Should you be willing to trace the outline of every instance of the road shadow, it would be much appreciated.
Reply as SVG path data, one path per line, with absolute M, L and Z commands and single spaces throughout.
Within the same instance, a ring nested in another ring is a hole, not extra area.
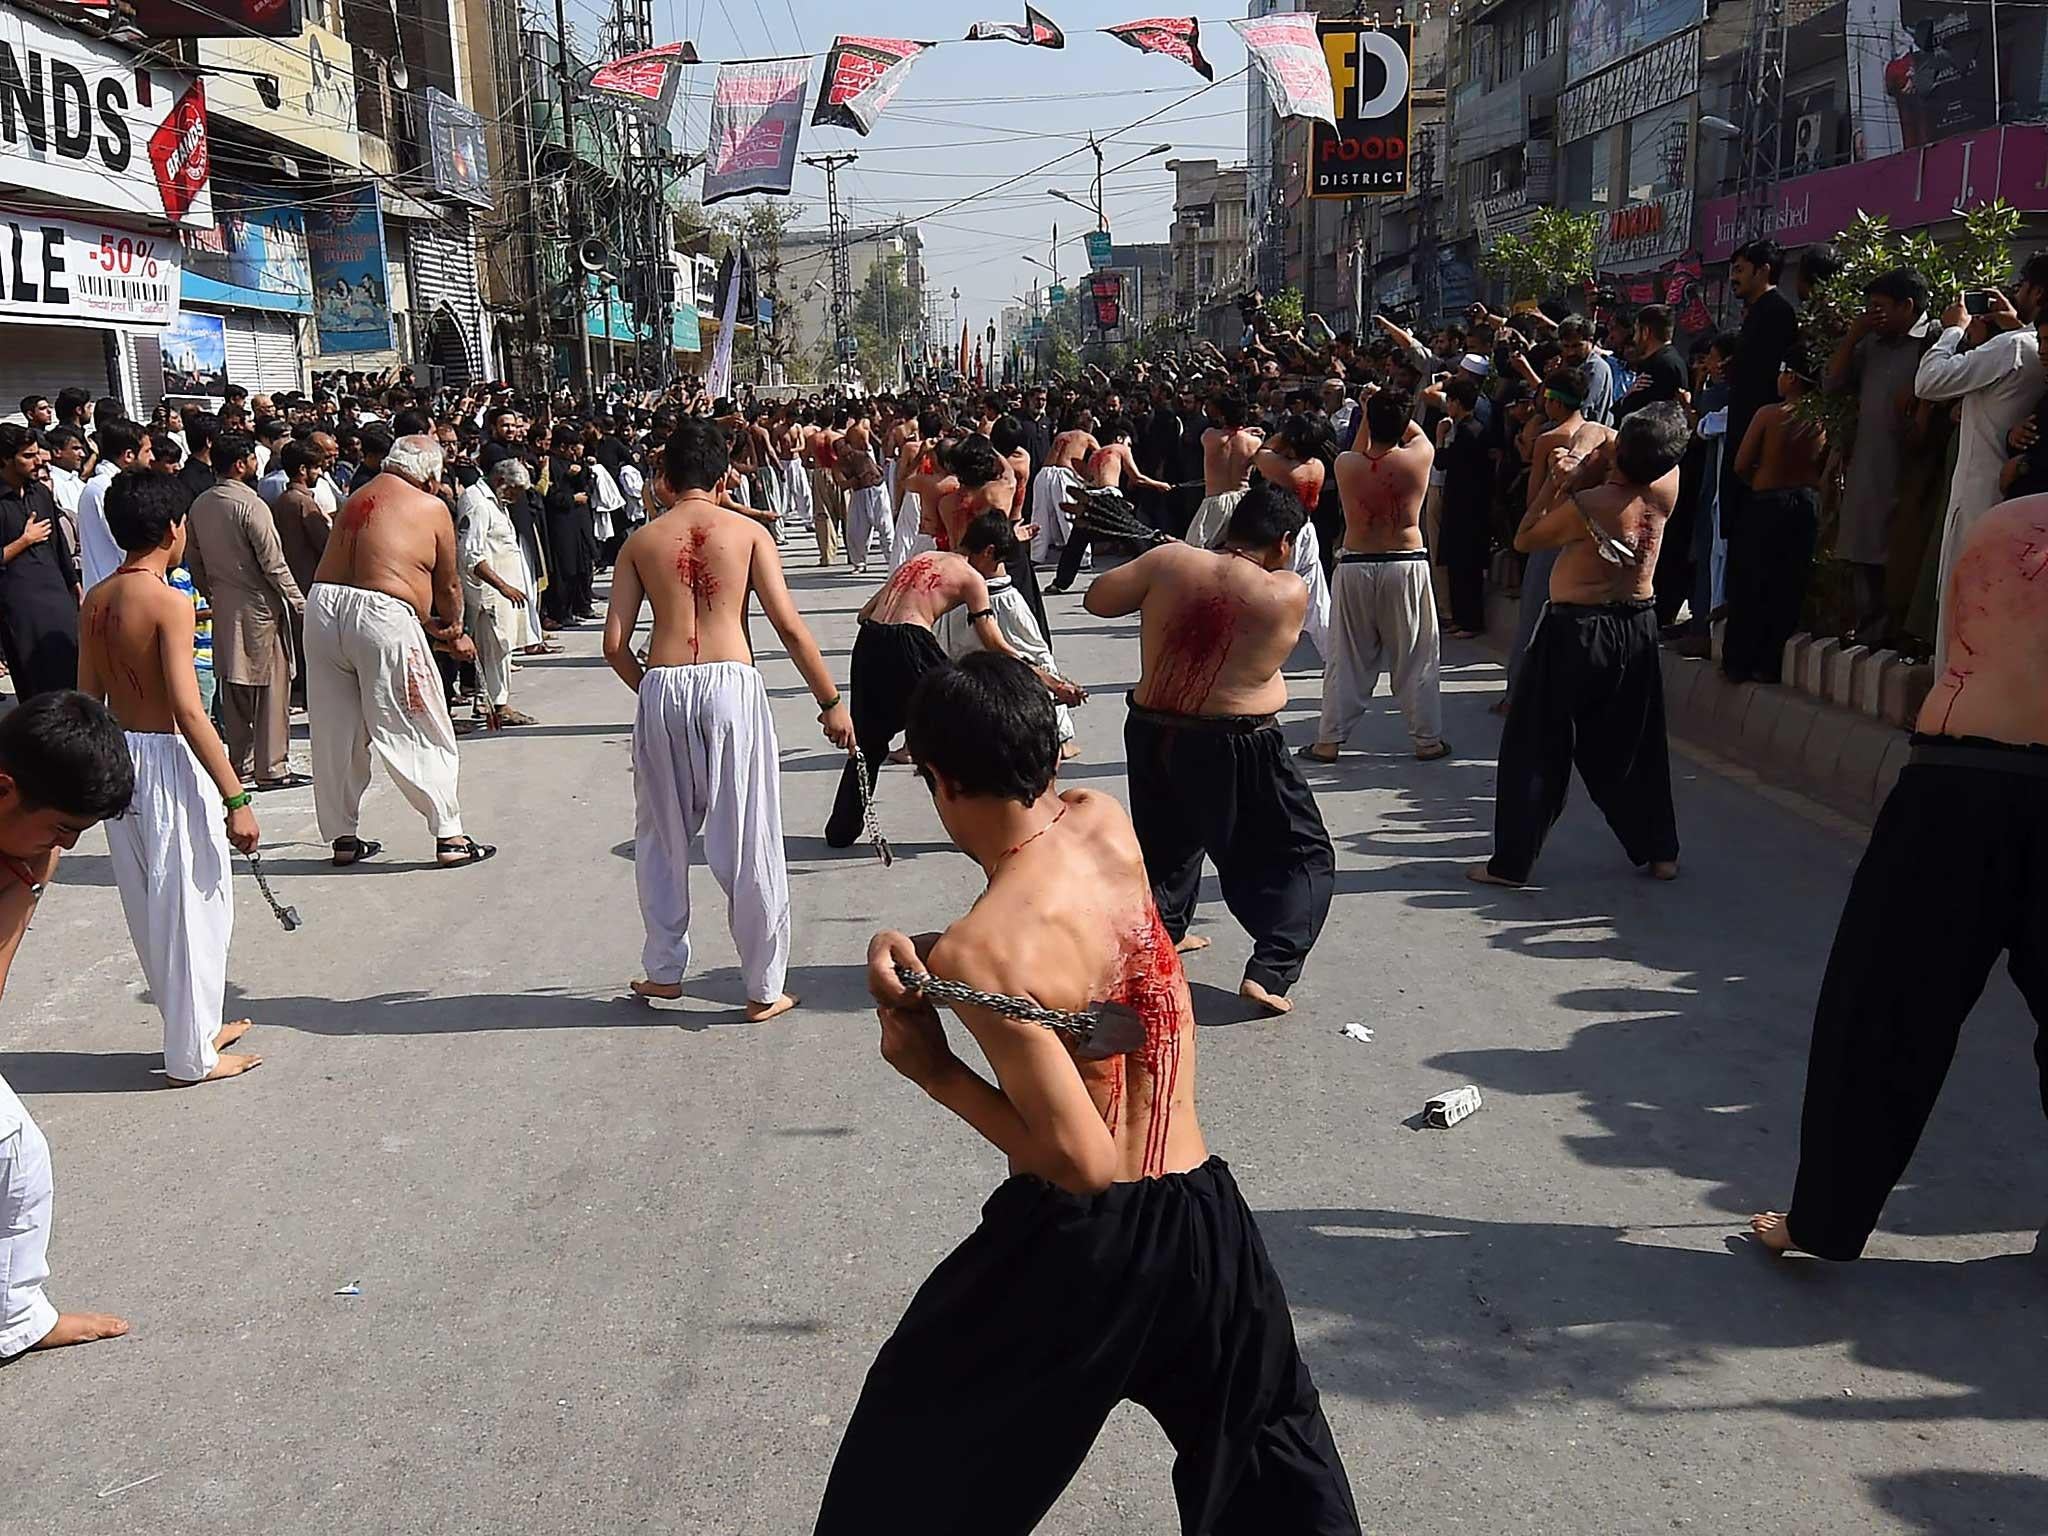
M 1255 1004 L 1241 997 L 1236 991 L 1205 982 L 1189 981 L 1189 989 L 1196 1025 L 1203 1027 L 1226 1027 L 1255 1022 L 1272 1022 L 1282 1017 L 1269 1014 Z
M 0 1052 L 0 1074 L 18 1094 L 98 1094 L 158 1090 L 164 1086 L 164 1063 L 161 1053 L 31 1050 Z
M 1822 1423 L 2017 1422 L 2048 1418 L 2048 1389 L 2033 1349 L 2015 1349 L 2015 1340 L 2037 1338 L 2046 1258 L 2042 1250 L 1957 1263 L 1871 1259 L 1849 1266 L 1772 1259 L 1745 1242 L 1703 1249 L 1666 1246 L 1655 1229 L 1480 1221 L 1413 1211 L 1337 1208 L 1259 1212 L 1257 1220 L 1296 1313 L 1336 1319 L 1334 1330 L 1319 1330 L 1311 1361 L 1319 1387 L 1416 1415 L 1462 1416 L 1593 1397 L 1634 1415 L 1677 1418 L 1746 1409 L 1775 1411 Z M 1931 1384 L 1914 1396 L 1904 1388 L 1860 1396 L 1765 1393 L 1742 1402 L 1673 1408 L 1647 1399 L 1643 1389 L 1700 1371 L 1719 1357 L 1795 1350 L 1838 1351 L 1874 1372 L 1911 1374 Z
M 1925 1532 L 1946 1536 L 1968 1529 L 1993 1529 L 2017 1532 L 2040 1531 L 2048 1521 L 2048 1478 L 2024 1474 L 1990 1473 L 1960 1469 L 1936 1468 L 1865 1478 L 1870 1500 L 1878 1509 Z

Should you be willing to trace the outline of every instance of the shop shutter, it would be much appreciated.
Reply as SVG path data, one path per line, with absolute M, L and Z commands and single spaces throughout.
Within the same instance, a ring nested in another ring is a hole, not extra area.
M 224 315 L 227 374 L 228 380 L 254 393 L 283 391 L 302 387 L 297 328 L 291 318 L 254 311 L 229 311 Z
M 116 392 L 126 404 L 132 419 L 145 422 L 149 421 L 162 397 L 163 385 L 160 333 L 152 330 L 129 329 L 122 332 L 120 385 Z
M 94 329 L 38 325 L 34 326 L 6 326 L 0 333 L 0 416 L 17 414 L 21 397 L 35 392 L 54 400 L 61 389 L 75 386 L 91 390 L 96 397 L 113 391 L 115 381 L 110 371 L 108 345 L 113 333 Z

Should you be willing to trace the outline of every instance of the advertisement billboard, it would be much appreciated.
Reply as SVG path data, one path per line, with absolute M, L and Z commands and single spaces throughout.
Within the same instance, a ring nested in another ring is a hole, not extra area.
M 181 296 L 182 251 L 174 234 L 146 234 L 39 215 L 0 211 L 0 315 L 11 322 L 160 328 L 169 324 L 178 313 Z
M 226 379 L 225 323 L 221 316 L 184 311 L 159 337 L 164 396 L 223 396 Z
M 1307 192 L 1311 197 L 1340 199 L 1407 195 L 1411 181 L 1411 65 L 1415 27 L 1406 23 L 1374 27 L 1356 20 L 1322 21 L 1317 26 L 1331 80 L 1337 125 L 1311 121 Z
M 1568 84 L 1592 75 L 1656 43 L 1705 21 L 1705 0 L 1570 0 L 1567 25 L 1565 79 Z
M 307 242 L 315 293 L 314 312 L 321 354 L 378 352 L 393 346 L 381 212 L 376 186 L 366 184 L 308 206 L 305 212 Z

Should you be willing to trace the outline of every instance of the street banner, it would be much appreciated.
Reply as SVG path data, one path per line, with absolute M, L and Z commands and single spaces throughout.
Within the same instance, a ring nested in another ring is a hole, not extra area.
M 726 286 L 719 331 L 706 381 L 706 392 L 714 402 L 730 394 L 732 378 L 732 350 L 739 305 L 743 263 L 734 260 Z
M 1005 40 L 1024 45 L 1060 49 L 1065 47 L 1064 33 L 1057 25 L 1034 7 L 1027 5 L 1025 9 L 1025 21 L 1021 24 L 992 21 L 979 21 L 972 24 L 966 34 L 966 40 Z
M 926 44 L 906 39 L 837 36 L 828 55 L 811 125 L 846 128 L 865 136 L 906 79 L 912 64 Z
M 1194 17 L 1179 18 L 1150 18 L 1100 29 L 1142 52 L 1162 54 L 1187 65 L 1207 80 L 1214 81 L 1213 69 L 1199 50 L 1199 23 Z
M 697 61 L 696 49 L 690 42 L 671 42 L 601 64 L 590 77 L 589 86 L 616 98 L 618 104 L 657 122 L 667 122 L 681 75 L 681 65 Z
M 478 207 L 491 208 L 492 198 L 487 185 L 488 167 L 484 128 L 479 114 L 430 85 L 423 93 L 425 97 L 431 182 L 437 192 Z
M 1111 271 L 1093 274 L 1089 280 L 1092 306 L 1098 330 L 1105 335 L 1118 329 L 1121 321 L 1120 306 L 1122 275 L 1118 272 Z
M 1111 233 L 1107 231 L 1088 231 L 1085 236 L 1086 249 L 1091 269 L 1099 270 L 1108 268 L 1113 262 L 1113 242 Z
M 1414 27 L 1405 23 L 1376 27 L 1354 19 L 1317 22 L 1317 30 L 1333 94 L 1335 123 L 1311 122 L 1308 192 L 1311 197 L 1341 199 L 1407 195 L 1411 181 L 1411 67 Z
M 178 316 L 181 293 L 182 250 L 177 234 L 150 234 L 23 212 L 0 211 L 0 317 L 12 322 L 162 329 Z
M 747 193 L 789 195 L 796 162 L 809 69 L 807 58 L 720 65 L 710 110 L 710 130 L 700 203 L 704 206 Z
M 1282 119 L 1309 118 L 1336 127 L 1331 71 L 1318 36 L 1316 17 L 1307 13 L 1283 13 L 1230 22 L 1246 47 L 1264 85 L 1274 113 Z
M 370 183 L 307 202 L 304 212 L 308 252 L 314 287 L 314 311 L 320 354 L 381 352 L 393 346 L 381 209 L 376 185 Z

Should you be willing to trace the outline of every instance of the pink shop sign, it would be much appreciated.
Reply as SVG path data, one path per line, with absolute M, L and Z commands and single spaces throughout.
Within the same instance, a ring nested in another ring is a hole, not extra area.
M 2007 126 L 1961 135 L 1884 158 L 1822 171 L 1780 182 L 1774 204 L 1761 218 L 1738 195 L 1705 202 L 1700 239 L 1705 262 L 1724 262 L 1743 242 L 1764 234 L 1791 248 L 1834 238 L 1860 212 L 1886 215 L 1894 229 L 1925 227 L 1955 217 L 1955 211 L 1999 198 L 2024 211 L 2048 210 L 2048 126 Z

